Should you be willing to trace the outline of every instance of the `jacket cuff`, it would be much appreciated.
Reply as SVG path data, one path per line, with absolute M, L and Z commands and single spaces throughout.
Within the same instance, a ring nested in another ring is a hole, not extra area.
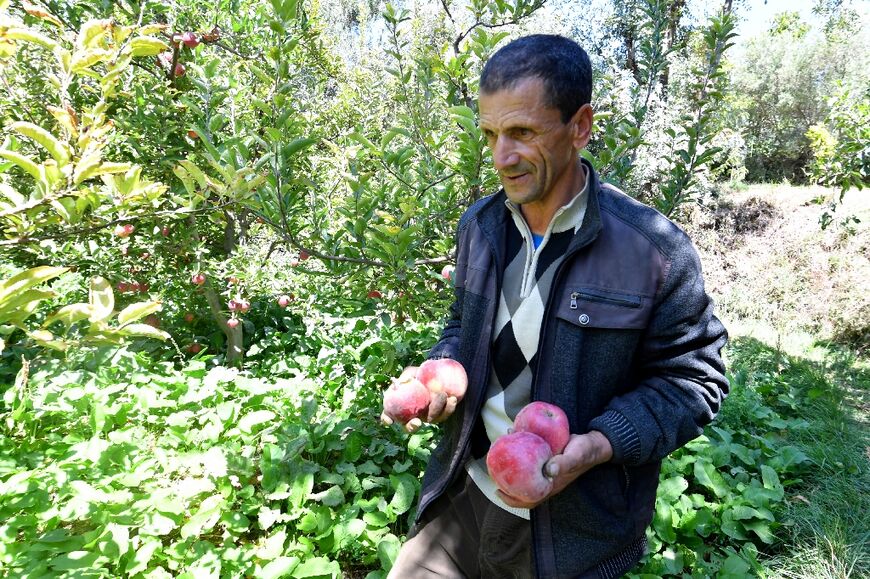
M 592 420 L 589 425 L 589 430 L 597 430 L 606 436 L 610 442 L 613 450 L 612 462 L 624 464 L 636 464 L 640 462 L 641 441 L 637 431 L 625 416 L 616 410 L 607 410 L 604 414 Z
M 447 344 L 438 343 L 430 350 L 427 356 L 427 359 L 436 359 L 449 358 L 454 359 L 454 357 L 451 353 Z

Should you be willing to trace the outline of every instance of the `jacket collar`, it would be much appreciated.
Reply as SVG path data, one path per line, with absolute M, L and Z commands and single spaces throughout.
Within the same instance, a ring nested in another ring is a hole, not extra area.
M 487 200 L 475 217 L 482 232 L 489 242 L 495 253 L 497 261 L 501 265 L 503 256 L 503 245 L 500 241 L 503 237 L 504 228 L 511 218 L 510 213 L 505 204 L 507 198 L 503 189 Z M 581 227 L 569 245 L 568 252 L 573 252 L 590 243 L 597 237 L 601 229 L 601 219 L 599 198 L 601 186 L 597 172 L 588 160 L 581 157 L 581 161 L 587 169 L 588 189 L 588 200 L 585 214 Z

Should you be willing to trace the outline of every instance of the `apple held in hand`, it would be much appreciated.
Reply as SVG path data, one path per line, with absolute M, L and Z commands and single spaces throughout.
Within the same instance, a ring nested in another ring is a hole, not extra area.
M 460 362 L 447 358 L 433 359 L 423 362 L 417 371 L 416 378 L 425 385 L 430 392 L 437 393 L 443 392 L 448 396 L 453 396 L 459 399 L 463 397 L 467 389 L 468 382 L 467 375 L 464 368 Z
M 549 444 L 541 437 L 530 432 L 516 432 L 499 437 L 492 445 L 487 455 L 486 462 L 489 473 L 499 489 L 510 496 L 528 503 L 536 503 L 548 496 L 553 488 L 553 480 L 544 474 L 544 466 L 553 455 Z
M 514 432 L 528 432 L 536 434 L 545 440 L 549 444 L 553 454 L 561 454 L 570 439 L 570 430 L 568 418 L 564 411 L 555 405 L 540 401 L 534 401 L 522 408 L 514 420 Z
M 425 416 L 430 400 L 429 390 L 417 379 L 403 374 L 403 376 L 393 382 L 384 394 L 384 412 L 391 417 L 404 424 L 415 418 Z

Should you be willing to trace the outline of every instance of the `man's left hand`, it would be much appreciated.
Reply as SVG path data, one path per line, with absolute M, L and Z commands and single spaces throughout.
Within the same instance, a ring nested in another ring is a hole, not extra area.
M 554 480 L 553 488 L 549 495 L 537 503 L 526 503 L 499 490 L 498 494 L 503 501 L 511 507 L 531 509 L 560 492 L 581 475 L 595 466 L 609 461 L 612 456 L 612 448 L 608 439 L 599 430 L 580 435 L 572 435 L 563 452 L 551 458 L 544 466 L 544 472 Z

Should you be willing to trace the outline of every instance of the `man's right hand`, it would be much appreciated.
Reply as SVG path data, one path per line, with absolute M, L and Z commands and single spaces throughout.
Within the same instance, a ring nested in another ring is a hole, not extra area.
M 435 424 L 443 422 L 453 414 L 459 401 L 456 396 L 447 396 L 444 392 L 436 393 L 430 392 L 430 401 L 425 423 Z M 413 418 L 402 426 L 409 433 L 415 433 L 425 422 L 420 418 Z M 415 376 L 418 366 L 408 366 L 403 371 L 398 379 L 399 381 L 404 377 L 411 377 Z M 383 409 L 380 418 L 381 422 L 385 425 L 390 425 L 397 421 Z

